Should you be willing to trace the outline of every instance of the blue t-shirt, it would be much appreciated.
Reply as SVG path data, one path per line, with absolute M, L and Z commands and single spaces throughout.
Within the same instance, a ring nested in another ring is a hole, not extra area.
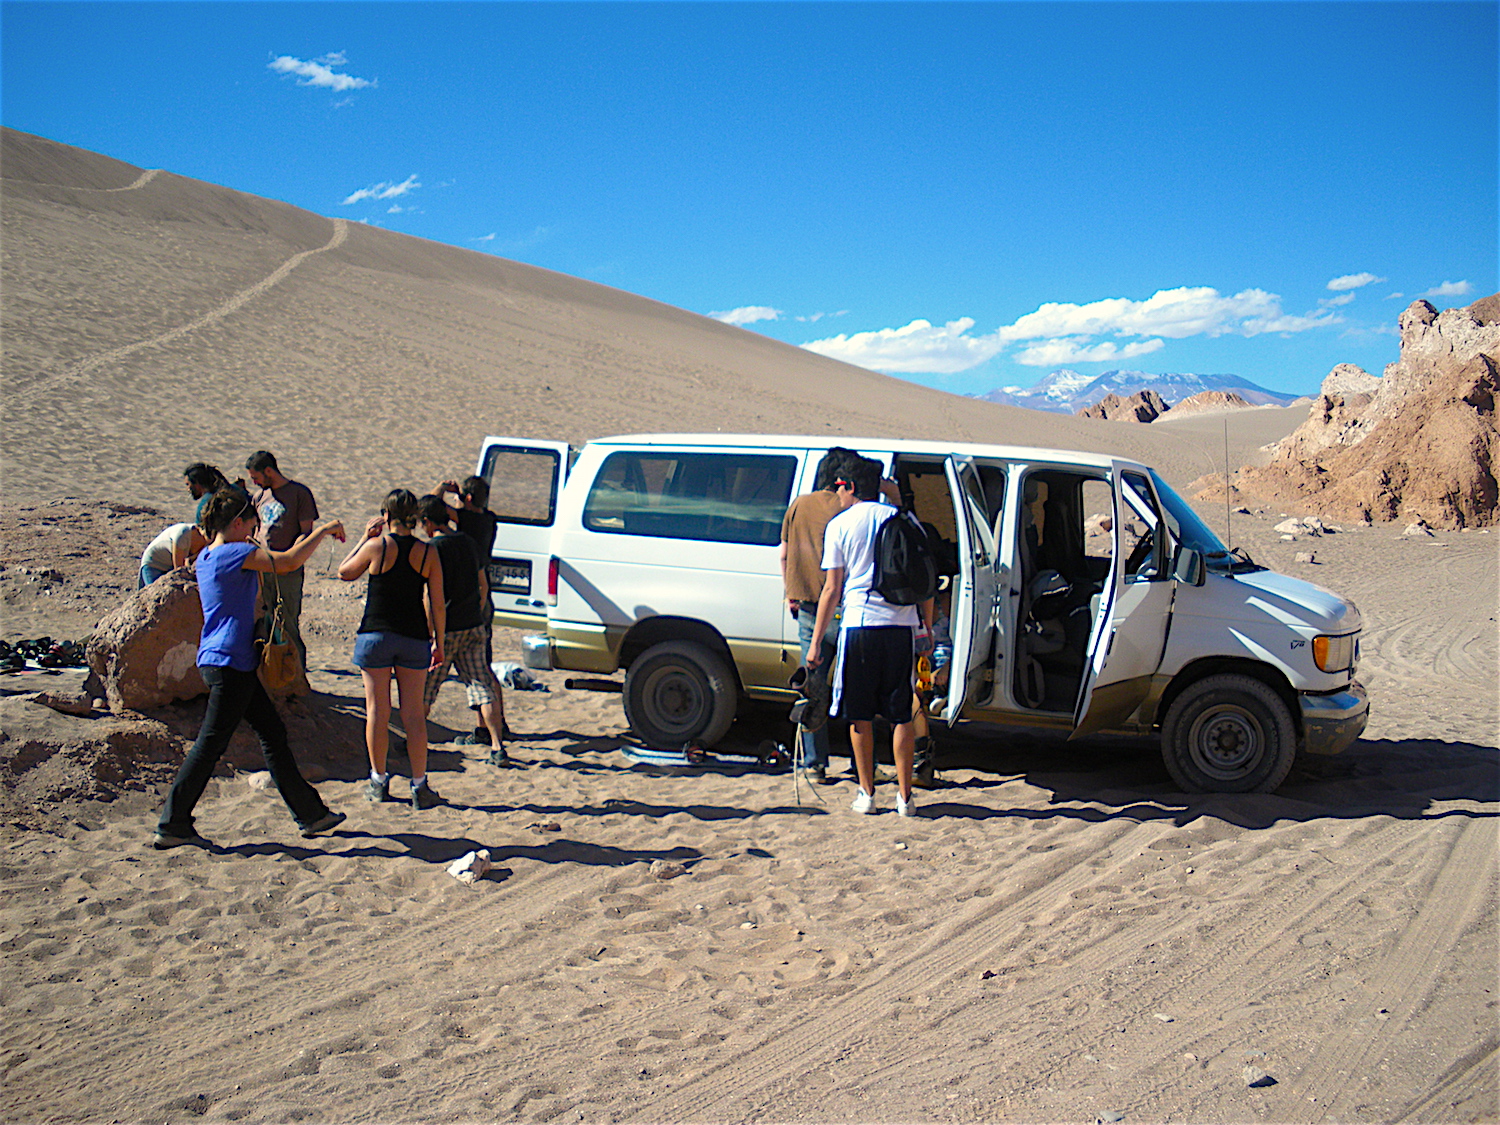
M 255 543 L 243 542 L 207 548 L 197 556 L 196 571 L 204 620 L 197 658 L 198 666 L 231 667 L 241 671 L 254 671 L 258 663 L 254 645 L 255 614 L 259 585 L 258 572 L 242 569 L 246 557 L 258 549 Z

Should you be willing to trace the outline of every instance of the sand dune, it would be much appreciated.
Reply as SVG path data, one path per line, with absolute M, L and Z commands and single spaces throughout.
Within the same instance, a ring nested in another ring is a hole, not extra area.
M 566 690 L 563 673 L 542 674 L 551 691 L 507 694 L 516 768 L 497 770 L 451 739 L 469 725 L 460 691 L 447 685 L 432 715 L 435 782 L 450 804 L 421 813 L 362 801 L 361 682 L 347 661 L 363 588 L 337 582 L 323 553 L 311 564 L 304 621 L 315 696 L 287 708 L 297 751 L 348 824 L 330 838 L 304 842 L 259 776 L 246 732 L 198 810 L 215 851 L 154 853 L 143 846 L 200 701 L 127 721 L 155 732 L 154 753 L 121 760 L 121 720 L 63 716 L 18 694 L 68 677 L 0 676 L 0 818 L 6 823 L 0 934 L 0 1119 L 19 1121 L 1494 1121 L 1500 1114 L 1496 1011 L 1497 628 L 1495 539 L 1480 532 L 1407 540 L 1388 525 L 1284 543 L 1271 510 L 1236 517 L 1232 534 L 1260 560 L 1353 596 L 1366 616 L 1361 673 L 1374 700 L 1367 736 L 1339 760 L 1302 765 L 1274 795 L 1189 797 L 1175 791 L 1149 743 L 1025 737 L 976 726 L 948 735 L 941 763 L 948 787 L 922 796 L 924 819 L 849 815 L 850 783 L 811 790 L 729 758 L 702 770 L 635 763 L 617 696 Z M 1120 427 L 978 403 L 869 373 L 649 300 L 530 267 L 376 230 L 4 131 L 4 418 L 0 561 L 4 636 L 77 635 L 128 593 L 148 533 L 188 511 L 178 470 L 199 457 L 233 469 L 252 448 L 273 448 L 334 514 L 358 519 L 385 488 L 466 472 L 487 432 L 580 440 L 599 433 L 686 429 L 924 435 L 1120 451 L 1156 463 L 1179 485 L 1223 466 L 1223 420 L 1207 416 Z M 1304 408 L 1230 415 L 1231 465 L 1297 426 Z M 482 846 L 497 867 L 471 889 L 448 877 L 443 865 Z M 737 723 L 729 750 L 787 735 L 778 715 Z M 657 858 L 686 867 L 680 878 L 652 878 Z

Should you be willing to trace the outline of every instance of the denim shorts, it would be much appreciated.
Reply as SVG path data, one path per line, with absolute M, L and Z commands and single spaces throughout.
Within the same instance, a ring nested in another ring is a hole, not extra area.
M 353 661 L 356 667 L 373 670 L 398 668 L 426 670 L 431 662 L 432 651 L 429 640 L 421 640 L 390 632 L 357 633 Z

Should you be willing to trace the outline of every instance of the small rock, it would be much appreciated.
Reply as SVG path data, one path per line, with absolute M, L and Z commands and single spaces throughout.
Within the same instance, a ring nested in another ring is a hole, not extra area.
M 558 822 L 552 821 L 546 822 L 534 822 L 527 825 L 528 829 L 538 833 L 561 832 L 561 826 Z
M 1293 534 L 1283 534 L 1279 537 L 1281 541 L 1296 541 L 1297 536 Z
M 757 928 L 757 924 L 752 921 L 748 921 L 741 924 L 740 928 L 743 930 L 753 930 Z
M 1317 560 L 1314 552 L 1297 552 L 1294 556 L 1294 562 L 1304 564 L 1316 564 Z
M 447 873 L 465 885 L 472 886 L 491 869 L 490 852 L 484 848 L 466 853 L 447 867 Z
M 1097 1125 L 1116 1125 L 1116 1123 L 1123 1122 L 1126 1118 L 1126 1114 L 1121 1111 L 1107 1111 L 1100 1114 L 1096 1119 Z
M 993 970 L 984 970 L 981 975 L 981 980 L 987 980 L 995 978 L 997 975 Z
M 1170 1015 L 1157 1012 L 1159 1013 L 1153 1013 L 1155 1019 L 1164 1023 L 1170 1023 L 1175 1022 L 1175 1017 Z
M 1304 525 L 1302 521 L 1296 518 L 1289 518 L 1275 525 L 1272 530 L 1285 535 L 1294 535 L 1304 530 Z
M 893 845 L 894 850 L 908 850 L 908 845 L 903 842 L 898 842 Z
M 1403 532 L 1403 537 L 1433 537 L 1433 533 L 1424 521 L 1420 520 L 1408 525 Z
M 678 863 L 658 859 L 651 862 L 649 873 L 653 878 L 664 881 L 686 874 L 687 870 L 685 866 Z
M 252 791 L 263 792 L 268 791 L 272 786 L 271 777 L 268 771 L 260 771 L 247 774 L 246 781 L 248 786 Z
M 1265 1088 L 1277 1084 L 1276 1079 L 1260 1068 L 1253 1065 L 1248 1065 L 1244 1068 L 1243 1075 L 1248 1088 Z

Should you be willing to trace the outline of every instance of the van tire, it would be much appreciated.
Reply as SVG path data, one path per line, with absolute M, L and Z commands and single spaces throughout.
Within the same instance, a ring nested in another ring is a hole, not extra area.
M 1162 754 L 1168 773 L 1185 792 L 1271 792 L 1284 781 L 1292 766 L 1297 750 L 1296 728 L 1286 703 L 1274 689 L 1249 675 L 1221 674 L 1204 678 L 1184 689 L 1172 703 L 1162 728 Z
M 712 746 L 726 736 L 734 720 L 739 698 L 734 678 L 721 657 L 705 646 L 694 642 L 670 641 L 652 646 L 630 664 L 624 683 L 624 708 L 631 728 L 652 748 L 675 750 L 690 746 Z

